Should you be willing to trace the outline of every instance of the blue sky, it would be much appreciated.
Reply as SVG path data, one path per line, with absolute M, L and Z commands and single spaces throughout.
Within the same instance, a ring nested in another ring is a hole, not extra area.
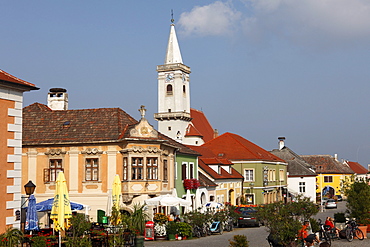
M 370 2 L 366 0 L 242 0 L 216 1 L 72 1 L 21 0 L 17 1 L 0 1 L 2 12 L 0 16 L 0 69 L 37 85 L 41 90 L 25 93 L 24 106 L 38 102 L 46 104 L 47 91 L 54 86 L 68 89 L 70 109 L 114 107 L 120 107 L 137 119 L 141 116 L 138 111 L 141 104 L 147 107 L 147 117 L 152 125 L 158 126 L 152 116 L 157 110 L 157 77 L 156 66 L 163 64 L 169 32 L 172 8 L 184 64 L 191 67 L 191 107 L 204 111 L 210 122 L 220 133 L 229 132 L 236 133 L 268 150 L 278 147 L 278 136 L 286 136 L 286 145 L 299 154 L 338 154 L 339 158 L 359 162 L 366 167 L 370 160 L 370 96 Z

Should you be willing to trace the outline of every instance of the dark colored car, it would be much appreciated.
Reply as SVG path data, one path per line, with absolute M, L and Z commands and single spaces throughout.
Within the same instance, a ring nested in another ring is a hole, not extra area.
M 343 199 L 341 195 L 337 195 L 335 196 L 337 201 L 342 201 Z
M 240 215 L 238 219 L 238 227 L 251 226 L 257 226 L 257 227 L 261 226 L 261 223 L 257 218 L 255 214 L 256 214 L 256 210 L 252 208 L 251 208 L 248 210 L 241 211 Z

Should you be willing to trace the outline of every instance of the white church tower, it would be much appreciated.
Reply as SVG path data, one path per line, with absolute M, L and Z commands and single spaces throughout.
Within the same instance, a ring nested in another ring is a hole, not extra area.
M 182 143 L 184 138 L 185 132 L 191 120 L 190 111 L 190 93 L 189 82 L 190 80 L 189 75 L 191 72 L 189 67 L 183 64 L 182 58 L 175 30 L 175 26 L 172 19 L 171 21 L 170 32 L 164 65 L 157 65 L 158 79 L 158 113 L 153 114 L 158 123 L 158 131 Z

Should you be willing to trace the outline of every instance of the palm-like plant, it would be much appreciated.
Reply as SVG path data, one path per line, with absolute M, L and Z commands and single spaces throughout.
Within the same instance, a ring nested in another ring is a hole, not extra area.
M 23 238 L 23 234 L 19 229 L 10 227 L 6 229 L 6 232 L 0 235 L 0 246 L 3 247 L 13 247 L 17 246 L 21 243 Z

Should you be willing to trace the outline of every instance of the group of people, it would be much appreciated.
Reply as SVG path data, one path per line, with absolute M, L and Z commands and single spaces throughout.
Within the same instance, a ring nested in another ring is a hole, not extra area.
M 313 233 L 311 234 L 308 233 L 308 228 L 310 224 L 310 222 L 309 221 L 305 221 L 303 225 L 298 234 L 298 237 L 303 240 L 307 247 L 308 246 L 312 246 L 314 245 L 314 241 L 318 242 L 320 247 L 323 247 L 330 246 L 329 243 L 325 242 L 320 242 L 318 235 Z M 336 232 L 335 233 L 336 235 L 339 239 L 339 232 L 340 230 L 334 226 L 334 222 L 333 218 L 329 217 L 327 217 L 325 223 L 325 225 L 327 225 L 330 231 Z

